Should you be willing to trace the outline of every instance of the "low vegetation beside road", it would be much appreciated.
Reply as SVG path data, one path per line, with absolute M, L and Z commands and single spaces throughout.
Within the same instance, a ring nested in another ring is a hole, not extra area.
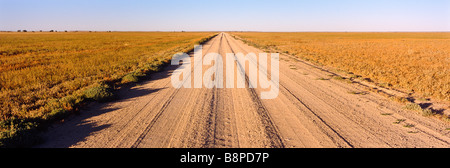
M 116 85 L 132 82 L 147 75 L 151 72 L 158 71 L 161 66 L 169 61 L 174 54 L 180 52 L 186 52 L 193 49 L 194 45 L 203 42 L 215 34 L 211 32 L 78 32 L 61 32 L 57 33 L 39 32 L 15 33 L 5 32 L 0 34 L 0 143 L 8 141 L 22 141 L 24 137 L 13 139 L 18 134 L 28 134 L 27 132 L 36 128 L 43 122 L 62 117 L 76 110 L 79 104 L 88 100 L 104 101 L 113 98 L 112 91 Z

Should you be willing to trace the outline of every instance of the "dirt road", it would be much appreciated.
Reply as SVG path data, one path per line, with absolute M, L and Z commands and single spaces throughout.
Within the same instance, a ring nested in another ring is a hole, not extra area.
M 172 86 L 170 75 L 176 67 L 171 66 L 164 71 L 153 75 L 151 80 L 120 91 L 120 100 L 108 103 L 92 103 L 77 115 L 71 117 L 62 123 L 56 124 L 43 134 L 44 143 L 36 147 L 86 147 L 155 148 L 180 147 L 219 148 L 224 147 L 228 148 L 243 147 L 258 148 L 345 147 L 450 147 L 450 125 L 432 118 L 428 118 L 404 109 L 400 105 L 374 93 L 354 94 L 365 90 L 359 86 L 332 79 L 329 73 L 307 63 L 286 55 L 280 55 L 279 72 L 279 94 L 276 99 L 260 100 L 259 93 L 263 90 L 257 87 L 253 88 L 187 88 L 176 89 Z M 224 56 L 228 53 L 262 53 L 257 49 L 249 46 L 225 33 L 221 33 L 203 46 L 203 55 L 210 53 L 218 53 Z M 211 67 L 203 66 L 204 72 Z

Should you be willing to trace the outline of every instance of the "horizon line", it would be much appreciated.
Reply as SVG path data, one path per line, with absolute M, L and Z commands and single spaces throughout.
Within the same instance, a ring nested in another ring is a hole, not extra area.
M 313 33 L 362 33 L 381 33 L 385 32 L 388 33 L 419 32 L 428 33 L 426 32 L 433 33 L 450 33 L 450 30 L 444 31 L 395 31 L 397 30 L 391 31 L 269 31 L 247 30 L 241 30 L 223 31 L 219 31 L 213 30 L 215 31 L 207 30 L 194 30 L 190 31 L 176 30 L 151 30 L 147 31 L 143 30 L 54 30 L 52 31 L 57 31 L 53 33 L 62 32 L 263 32 L 284 33 L 294 33 L 298 32 Z M 31 33 L 36 32 L 34 33 L 45 32 L 49 32 L 52 30 L 36 30 L 19 29 L 17 30 L 0 30 L 0 32 L 17 32 L 20 30 L 22 34 L 23 33 Z M 28 32 L 23 32 L 25 30 Z

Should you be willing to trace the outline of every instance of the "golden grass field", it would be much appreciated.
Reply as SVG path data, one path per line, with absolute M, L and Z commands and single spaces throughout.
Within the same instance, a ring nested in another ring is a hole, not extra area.
M 18 128 L 29 127 L 34 127 L 34 125 L 22 125 L 22 120 L 39 119 L 45 120 L 54 116 L 63 111 L 71 111 L 77 103 L 83 101 L 89 88 L 102 86 L 106 83 L 117 82 L 123 83 L 132 82 L 138 77 L 152 71 L 156 71 L 160 65 L 169 61 L 173 54 L 180 52 L 186 52 L 190 50 L 196 45 L 215 34 L 210 32 L 176 32 L 97 32 L 91 33 L 85 32 L 35 33 L 20 33 L 2 32 L 0 36 L 0 131 L 3 137 L 11 136 Z
M 266 50 L 287 53 L 318 64 L 333 67 L 346 72 L 350 72 L 358 76 L 369 78 L 380 85 L 403 90 L 409 93 L 414 93 L 422 97 L 433 98 L 440 100 L 450 100 L 450 33 L 269 33 L 247 32 L 236 32 L 231 34 L 233 34 L 244 39 L 247 43 Z

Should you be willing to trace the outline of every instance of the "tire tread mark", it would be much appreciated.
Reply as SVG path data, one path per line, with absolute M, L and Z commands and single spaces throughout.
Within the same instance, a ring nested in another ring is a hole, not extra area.
M 285 147 L 284 143 L 276 126 L 273 122 L 272 118 L 265 107 L 254 88 L 253 88 L 249 86 L 248 88 L 246 87 L 247 91 L 250 93 L 252 100 L 256 105 L 257 109 L 257 114 L 259 115 L 260 119 L 264 126 L 266 135 L 270 139 L 271 143 L 271 147 L 278 148 L 285 148 Z M 247 82 L 250 86 L 249 78 L 246 73 L 245 75 L 244 73 L 246 84 Z M 227 37 L 226 38 L 227 42 L 231 49 L 233 53 L 236 53 L 232 48 L 230 43 Z M 236 61 L 238 65 L 243 70 L 243 66 L 237 61 Z M 241 49 L 245 51 L 242 47 L 239 46 Z
M 211 98 L 209 106 L 211 110 L 209 114 L 207 124 L 208 122 L 207 135 L 206 140 L 203 146 L 204 147 L 214 147 L 216 144 L 217 134 L 216 136 L 217 120 L 217 111 L 218 113 L 217 107 L 217 103 L 216 103 L 218 99 L 217 88 L 214 86 L 211 91 L 212 98 Z M 219 43 L 219 54 L 220 52 L 220 48 L 222 44 L 223 34 L 220 36 Z M 212 136 L 211 134 L 212 132 Z
M 132 148 L 137 148 L 141 143 L 144 138 L 151 129 L 156 122 L 160 117 L 165 110 L 166 110 L 168 106 L 171 102 L 177 93 L 178 93 L 179 89 L 175 89 L 175 90 L 170 96 L 168 100 L 166 101 L 158 112 L 148 125 L 146 127 L 144 130 L 139 136 L 131 147 Z M 212 46 L 217 40 L 214 40 L 211 45 Z M 189 73 L 189 77 L 193 72 L 193 68 L 191 71 L 191 73 Z M 186 79 L 183 83 L 187 81 Z M 209 48 L 207 52 L 208 52 L 210 48 Z M 189 79 L 189 78 L 190 77 L 186 78 Z
M 319 119 L 321 123 L 322 123 L 334 133 L 343 141 L 349 146 L 352 148 L 354 148 L 354 146 L 349 142 L 341 135 L 326 122 L 317 114 L 307 105 L 302 101 L 294 94 L 288 89 L 284 86 L 280 84 L 280 86 L 281 86 L 293 97 L 300 103 L 312 114 L 318 119 Z

